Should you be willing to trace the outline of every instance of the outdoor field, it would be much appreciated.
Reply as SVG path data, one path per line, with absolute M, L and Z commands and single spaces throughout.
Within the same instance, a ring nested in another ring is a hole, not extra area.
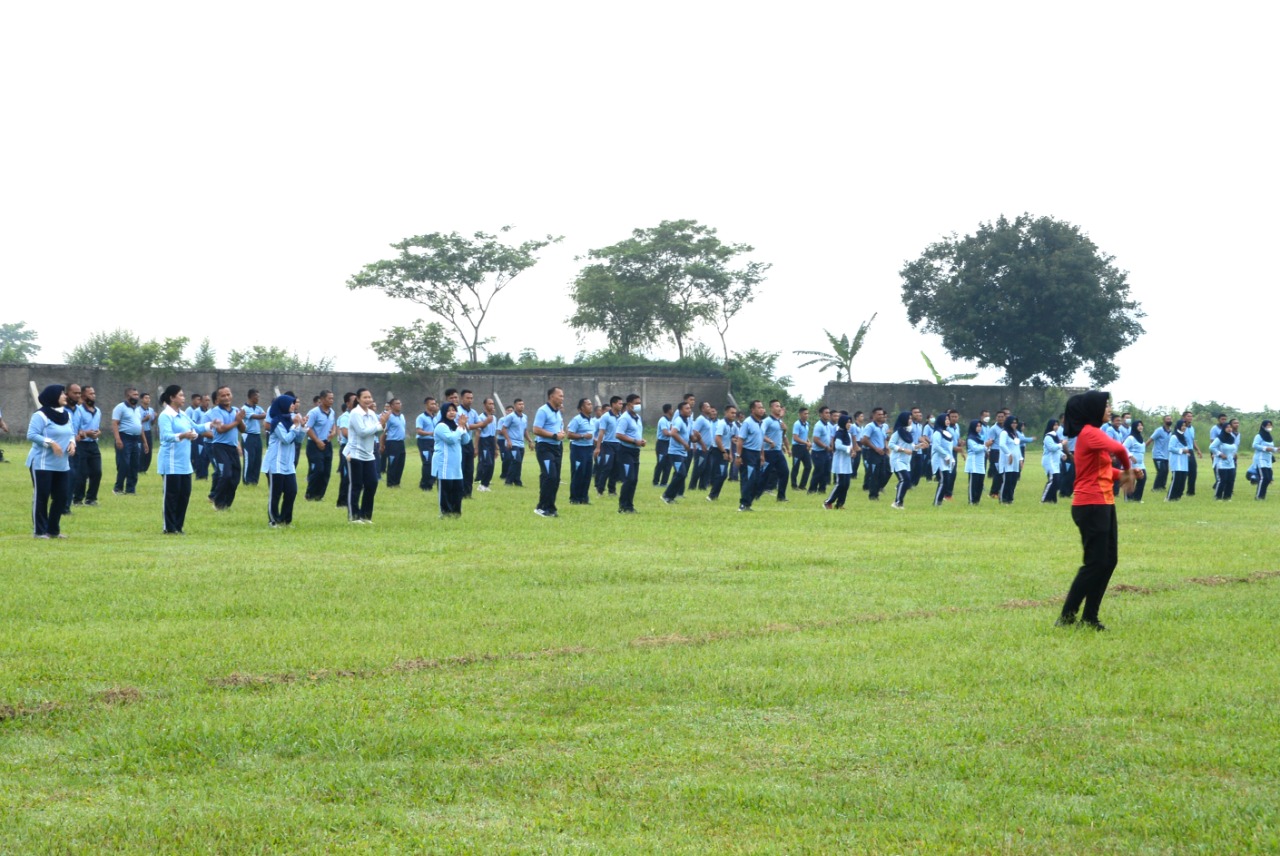
M 525 486 L 475 494 L 460 520 L 441 521 L 411 462 L 400 490 L 378 489 L 374 526 L 350 526 L 335 505 L 337 476 L 324 503 L 299 502 L 291 530 L 267 529 L 266 486 L 242 488 L 231 511 L 216 514 L 197 481 L 184 537 L 162 537 L 159 476 L 144 475 L 137 497 L 113 497 L 109 454 L 100 505 L 63 520 L 66 542 L 30 537 L 31 488 L 20 445 L 7 445 L 0 484 L 0 853 L 117 852 L 1047 853 L 1278 853 L 1280 836 L 1280 492 L 1261 504 L 1241 475 L 1233 503 L 1214 503 L 1206 466 L 1194 499 L 1121 506 L 1121 561 L 1101 613 L 1107 633 L 1052 626 L 1081 554 L 1068 504 L 1041 506 L 1037 451 L 1012 507 L 931 506 L 928 488 L 909 493 L 903 512 L 854 489 L 844 512 L 824 512 L 815 497 L 761 498 L 754 514 L 737 513 L 736 484 L 714 505 L 695 492 L 668 508 L 642 474 L 635 516 L 621 516 L 608 496 L 575 508 L 561 487 L 559 519 L 535 517 L 536 465 L 525 464 Z

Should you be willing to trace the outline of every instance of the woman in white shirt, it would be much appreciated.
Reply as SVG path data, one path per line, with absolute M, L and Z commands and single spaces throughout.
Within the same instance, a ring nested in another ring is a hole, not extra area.
M 349 522 L 371 524 L 378 477 L 375 451 L 378 439 L 385 429 L 385 422 L 390 411 L 386 411 L 379 417 L 372 394 L 367 388 L 361 388 L 356 392 L 357 400 L 355 408 L 351 411 L 347 429 L 348 440 L 343 450 L 350 481 L 347 500 Z

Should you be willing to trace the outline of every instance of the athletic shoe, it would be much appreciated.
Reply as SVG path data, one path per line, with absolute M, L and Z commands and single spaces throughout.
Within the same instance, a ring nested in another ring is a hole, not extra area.
M 491 488 L 481 485 L 476 488 L 480 492 L 490 492 Z
M 717 499 L 709 495 L 705 497 L 706 501 L 711 502 L 715 502 L 716 500 Z
M 121 496 L 125 494 L 123 490 L 113 489 L 112 491 L 113 495 Z
M 894 502 L 891 507 L 901 510 L 904 509 L 904 505 L 898 502 Z
M 1080 622 L 1081 626 L 1092 629 L 1098 632 L 1104 632 L 1107 628 L 1101 622 L 1096 619 L 1084 619 Z
M 48 540 L 52 537 L 47 534 L 38 534 L 33 536 L 37 539 Z
M 822 505 L 825 510 L 833 510 L 834 507 L 832 503 L 828 502 L 823 502 Z
M 545 517 L 549 514 L 540 508 L 535 508 L 534 513 L 539 516 Z
M 86 500 L 83 504 L 87 507 L 96 507 L 99 503 L 95 500 Z
M 670 505 L 674 504 L 676 500 L 663 496 L 661 498 L 664 503 Z
M 1064 615 L 1059 616 L 1055 622 L 1055 627 L 1068 627 L 1074 625 L 1077 619 L 1075 615 Z
M 739 505 L 738 512 L 750 512 L 755 509 L 748 507 Z

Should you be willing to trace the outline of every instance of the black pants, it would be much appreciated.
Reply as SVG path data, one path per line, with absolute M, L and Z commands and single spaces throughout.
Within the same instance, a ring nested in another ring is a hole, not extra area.
M 1002 475 L 998 496 L 1001 503 L 1010 504 L 1013 502 L 1016 489 L 1020 476 L 1020 471 L 1010 470 Z
M 1072 507 L 1072 516 L 1081 535 L 1083 550 L 1083 562 L 1070 588 L 1062 610 L 1062 616 L 1074 617 L 1082 602 L 1084 606 L 1082 617 L 1085 621 L 1097 622 L 1101 602 L 1118 561 L 1118 525 L 1115 505 L 1081 505 Z
M 1221 500 L 1227 500 L 1231 499 L 1233 494 L 1236 475 L 1236 467 L 1220 467 L 1217 471 L 1217 487 L 1215 491 L 1215 498 Z
M 1188 461 L 1188 468 L 1186 474 L 1186 496 L 1194 496 L 1195 492 L 1197 469 L 1197 460 L 1194 454 L 1187 455 Z
M 348 497 L 350 490 L 350 471 L 346 457 L 339 450 L 339 467 L 340 485 L 336 503 L 336 507 L 346 509 L 348 504 Z
M 683 493 L 690 466 L 691 457 L 685 456 L 675 456 L 671 458 L 672 470 L 670 480 L 663 494 L 663 498 L 669 501 L 675 500 Z
M 792 444 L 792 467 L 790 475 L 791 487 L 796 490 L 807 490 L 810 474 L 813 466 L 809 448 L 803 444 Z M 798 479 L 796 473 L 800 474 Z
M 1136 480 L 1132 494 L 1125 496 L 1125 501 L 1137 502 L 1141 502 L 1144 494 L 1147 478 L 1144 478 Z
M 86 441 L 77 445 L 75 478 L 73 486 L 73 501 L 78 502 L 97 502 L 103 469 L 101 453 L 97 442 Z
M 696 445 L 689 457 L 689 464 L 686 485 L 688 489 L 697 490 L 704 486 L 703 480 L 706 461 L 706 451 Z
M 139 465 L 139 473 L 144 474 L 148 472 L 152 461 L 152 456 L 155 449 L 155 437 L 153 431 L 146 432 L 147 445 L 145 451 L 140 452 Z
M 619 449 L 616 464 L 620 484 L 619 491 L 619 510 L 625 512 L 634 511 L 634 496 L 638 482 L 639 460 L 639 448 L 624 446 Z
M 479 454 L 477 470 L 477 479 L 483 487 L 489 487 L 492 481 L 495 469 L 497 450 L 496 437 L 479 437 Z
M 1064 462 L 1063 468 L 1060 474 L 1059 482 L 1060 494 L 1061 497 L 1071 497 L 1074 491 L 1075 473 L 1073 462 Z
M 669 480 L 670 466 L 668 454 L 670 439 L 659 439 L 655 445 L 656 453 L 656 460 L 653 475 L 653 486 L 665 486 Z
M 616 481 L 613 471 L 619 445 L 618 443 L 602 443 L 600 447 L 600 453 L 593 464 L 595 487 L 598 495 L 603 495 L 607 487 L 611 494 L 616 492 Z
M 710 469 L 709 491 L 708 497 L 714 500 L 719 497 L 730 470 L 731 458 L 719 451 L 713 451 L 709 457 L 708 465 Z
M 214 475 L 210 495 L 216 508 L 230 508 L 234 501 L 241 476 L 241 469 L 239 453 L 235 445 L 220 443 L 210 444 L 210 453 Z
M 70 494 L 70 471 L 58 471 L 35 469 L 31 470 L 33 486 L 33 534 L 37 536 L 56 536 L 60 534 L 60 522 Z
M 768 490 L 776 487 L 776 499 L 781 500 L 785 499 L 789 476 L 789 472 L 786 455 L 780 450 L 769 450 L 765 452 L 766 464 L 764 472 L 764 483 L 761 490 Z
M 1155 464 L 1156 472 L 1155 482 L 1152 485 L 1153 491 L 1163 490 L 1166 489 L 1169 468 L 1167 459 L 1153 459 Z
M 824 493 L 830 481 L 831 453 L 824 450 L 813 450 L 810 456 L 813 468 L 812 474 L 808 488 L 808 493 Z
M 439 506 L 441 516 L 461 516 L 462 511 L 464 487 L 462 479 L 439 479 L 438 483 L 439 493 Z
M 242 480 L 245 485 L 257 485 L 260 479 L 262 464 L 263 450 L 261 433 L 251 434 L 247 433 L 242 436 L 244 455 Z
M 560 475 L 563 449 L 560 443 L 535 443 L 535 451 L 539 469 L 539 498 L 537 508 L 546 513 L 557 513 L 556 502 L 560 481 Z
M 571 467 L 569 500 L 570 504 L 579 505 L 589 504 L 589 497 L 592 480 L 594 447 L 583 445 L 570 445 L 570 463 Z
M 742 450 L 742 461 L 739 470 L 740 498 L 740 508 L 751 508 L 753 501 L 760 492 L 763 479 L 763 468 L 760 461 L 760 450 Z
M 851 479 L 851 474 L 840 473 L 835 475 L 835 485 L 824 504 L 836 508 L 843 508 L 846 501 Z
M 473 485 L 475 478 L 475 460 L 476 456 L 474 444 L 470 434 L 462 441 L 462 453 L 461 457 L 463 492 L 463 499 L 471 498 L 473 490 Z
M 905 505 L 905 497 L 907 493 L 912 486 L 912 478 L 910 470 L 896 470 L 894 474 L 897 479 L 897 485 L 895 495 L 895 504 L 901 506 Z
M 1184 494 L 1187 482 L 1188 472 L 1184 471 L 1176 471 L 1172 472 L 1168 491 L 1165 498 L 1170 501 L 1178 501 Z
M 512 448 L 499 438 L 495 438 L 497 442 L 498 453 L 500 464 L 499 479 L 505 483 L 508 482 L 508 475 Z
M 522 471 L 525 446 L 512 446 L 506 455 L 507 461 L 505 469 L 504 481 L 508 484 L 515 486 L 523 486 L 522 479 Z
M 188 474 L 169 474 L 163 476 L 163 514 L 164 532 L 170 534 L 183 532 L 186 514 L 191 496 L 193 476 Z
M 1060 477 L 1058 473 L 1052 473 L 1048 475 L 1045 489 L 1042 493 L 1041 503 L 1052 503 L 1056 504 L 1058 500 L 1059 490 L 1058 482 Z
M 1255 499 L 1266 499 L 1267 489 L 1273 478 L 1273 471 L 1271 467 L 1258 467 L 1258 480 L 1255 495 Z
M 382 459 L 388 487 L 398 487 L 401 482 L 405 465 L 406 448 L 404 440 L 386 440 L 385 445 L 385 451 Z
M 371 520 L 378 481 L 377 464 L 374 460 L 366 461 L 348 458 L 347 463 L 350 480 L 347 500 L 348 520 L 358 519 Z
M 208 441 L 202 436 L 192 442 L 192 462 L 195 480 L 202 480 L 207 479 L 209 475 Z M 203 429 L 203 424 L 195 429 L 199 431 Z
M 891 477 L 889 469 L 889 460 L 887 455 L 869 450 L 866 454 L 866 480 L 868 484 L 869 498 L 877 500 Z
M 434 452 L 434 440 L 420 437 L 417 441 L 420 461 L 422 467 L 419 485 L 420 489 L 427 491 L 431 490 L 436 480 L 431 476 L 431 459 Z
M 912 453 L 910 475 L 913 487 L 918 485 L 919 480 L 927 477 L 929 466 L 929 461 L 925 454 L 920 452 Z
M 969 473 L 968 503 L 971 505 L 978 505 L 982 498 L 984 491 L 984 475 L 980 473 Z
M 121 434 L 122 448 L 116 449 L 116 466 L 117 472 L 114 491 L 135 494 L 137 484 L 142 447 L 141 435 Z
M 268 510 L 268 520 L 271 525 L 288 525 L 292 524 L 293 509 L 297 494 L 297 483 L 296 474 L 269 474 L 267 478 L 270 492 Z
M 323 450 L 312 440 L 308 440 L 306 444 L 306 455 L 308 463 L 307 484 L 305 499 L 313 501 L 322 500 L 326 494 L 332 466 L 333 447 L 331 443 L 326 442 Z M 346 490 L 341 498 L 346 505 Z
M 938 474 L 939 476 L 938 483 L 934 498 L 934 505 L 938 506 L 942 505 L 945 499 L 949 497 L 949 492 L 954 483 L 955 473 L 949 470 L 940 470 Z

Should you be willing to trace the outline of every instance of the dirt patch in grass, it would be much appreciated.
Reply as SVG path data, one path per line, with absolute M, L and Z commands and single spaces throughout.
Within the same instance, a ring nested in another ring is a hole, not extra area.
M 55 702 L 44 702 L 36 705 L 14 705 L 0 704 L 0 722 L 21 718 L 37 716 L 54 712 L 62 706 Z
M 1061 598 L 1056 598 L 1052 599 L 1033 600 L 1029 599 L 1012 599 L 1000 604 L 1000 608 L 1007 609 L 1019 609 L 1040 608 L 1056 604 L 1061 602 Z
M 691 637 L 676 633 L 659 636 L 647 636 L 639 637 L 631 641 L 631 645 L 637 647 L 662 647 L 676 645 L 685 645 L 694 644 L 697 640 Z
M 1130 584 L 1118 584 L 1110 587 L 1112 592 L 1132 593 L 1146 595 L 1153 594 L 1155 590 L 1148 588 Z
M 292 683 L 297 680 L 296 676 L 285 673 L 274 675 L 254 675 L 235 672 L 227 676 L 209 679 L 211 683 L 217 686 L 229 688 L 256 687 Z
M 111 706 L 130 704 L 143 700 L 143 693 L 136 688 L 125 686 L 123 687 L 115 687 L 98 693 L 96 697 L 99 702 Z
M 1208 586 L 1216 586 L 1254 582 L 1280 577 L 1280 571 L 1259 571 L 1243 577 L 1232 577 L 1217 575 L 1202 577 L 1190 578 L 1189 582 L 1196 584 Z

